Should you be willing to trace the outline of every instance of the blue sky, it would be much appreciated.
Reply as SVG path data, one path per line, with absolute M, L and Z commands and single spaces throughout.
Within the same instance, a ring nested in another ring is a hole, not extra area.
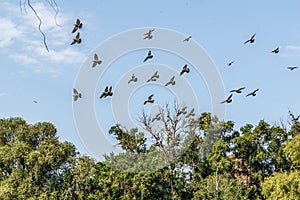
M 72 105 L 72 90 L 81 67 L 97 46 L 112 36 L 128 30 L 146 27 L 160 27 L 174 30 L 187 35 L 192 35 L 192 39 L 203 47 L 215 64 L 222 78 L 226 96 L 229 94 L 229 90 L 245 86 L 246 90 L 241 95 L 234 95 L 232 104 L 226 105 L 226 119 L 236 121 L 236 129 L 247 123 L 257 124 L 261 118 L 272 123 L 288 120 L 288 108 L 297 115 L 300 111 L 300 69 L 289 71 L 288 66 L 300 66 L 300 27 L 299 14 L 300 2 L 296 0 L 286 2 L 280 1 L 253 1 L 246 3 L 241 1 L 191 0 L 177 2 L 169 0 L 163 1 L 154 0 L 150 1 L 111 1 L 107 0 L 91 1 L 57 1 L 60 11 L 57 17 L 57 21 L 62 27 L 55 26 L 54 18 L 55 14 L 46 1 L 31 1 L 43 20 L 42 28 L 46 35 L 50 53 L 44 49 L 41 36 L 37 29 L 38 22 L 28 7 L 20 9 L 18 1 L 9 1 L 3 0 L 0 4 L 0 57 L 1 61 L 0 98 L 0 117 L 22 117 L 30 123 L 45 121 L 52 122 L 57 127 L 59 136 L 62 141 L 71 141 L 84 154 L 89 154 L 81 142 L 74 123 Z M 115 62 L 99 80 L 96 97 L 100 94 L 104 87 L 109 84 L 114 86 L 116 82 L 111 80 L 112 74 L 118 74 L 120 65 L 131 63 L 133 68 L 137 66 L 138 58 L 143 58 L 147 51 L 146 49 L 122 57 Z M 200 106 L 200 112 L 210 111 L 210 98 L 201 77 L 191 73 L 185 78 L 194 89 L 199 87 L 203 93 L 197 94 Z M 153 51 L 157 56 L 153 62 L 173 66 L 177 72 L 186 61 L 165 52 Z M 109 113 L 111 103 L 109 99 L 96 102 L 95 111 L 99 122 L 106 130 L 111 124 L 103 119 L 103 112 Z M 137 101 L 141 101 L 145 95 L 141 90 L 150 91 L 159 86 L 151 84 L 139 89 L 134 93 L 129 102 L 129 111 L 133 116 L 137 111 L 138 107 L 134 107 Z M 70 33 L 76 18 L 82 19 L 83 27 L 81 31 L 82 44 L 73 46 L 69 45 L 75 35 Z M 245 94 L 256 88 L 260 89 L 256 97 L 245 98 Z M 244 45 L 243 42 L 251 37 L 253 33 L 257 33 L 255 43 Z M 279 45 L 283 46 L 279 54 L 275 55 L 268 53 Z M 128 76 L 131 69 L 128 65 L 123 70 Z M 236 62 L 229 68 L 226 64 L 232 60 Z M 157 100 L 164 102 L 167 95 Z M 149 105 L 146 109 L 152 109 Z M 37 104 L 33 103 L 36 99 Z

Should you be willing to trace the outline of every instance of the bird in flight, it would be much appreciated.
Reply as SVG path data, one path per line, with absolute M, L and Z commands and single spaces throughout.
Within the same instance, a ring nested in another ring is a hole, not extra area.
M 296 117 L 294 116 L 295 115 L 290 112 L 292 111 L 289 111 L 290 117 L 291 117 L 293 122 L 295 123 L 298 122 L 298 121 L 300 117 L 300 115 Z
M 75 102 L 76 100 L 77 102 L 78 98 L 82 98 L 82 94 L 80 93 L 74 88 L 73 91 L 73 98 Z
M 146 105 L 148 103 L 154 103 L 154 99 L 151 98 L 155 95 L 153 94 L 151 94 L 145 102 L 144 100 L 144 105 Z
M 295 66 L 290 66 L 286 68 L 290 69 L 288 70 L 294 71 L 292 70 L 299 68 Z
M 138 78 L 133 74 L 132 74 L 131 78 L 128 82 L 128 84 L 131 82 L 137 82 Z
M 171 85 L 175 85 L 175 83 L 176 83 L 174 79 L 175 79 L 175 76 L 172 76 L 170 80 L 164 85 L 166 86 Z
M 99 98 L 102 99 L 100 98 L 104 98 L 108 96 L 112 96 L 113 94 L 112 90 L 112 86 L 109 87 L 109 89 L 107 85 Z
M 250 39 L 244 42 L 244 44 L 249 43 L 254 43 L 255 39 L 256 33 L 252 35 Z
M 231 103 L 232 102 L 232 98 L 233 94 L 230 94 L 228 98 L 225 100 L 219 103 Z
M 230 66 L 236 61 L 232 61 L 227 64 L 229 66 Z
M 241 93 L 243 89 L 244 91 L 245 87 L 242 87 L 240 88 L 229 91 L 232 92 Z
M 279 53 L 279 51 L 281 47 L 282 46 L 278 46 L 278 47 L 270 52 L 271 53 L 275 53 L 275 54 Z
M 71 44 L 69 45 L 72 45 L 76 43 L 80 44 L 81 43 L 80 32 L 78 32 L 76 36 L 73 40 Z
M 151 50 L 149 50 L 147 55 L 143 62 L 145 62 L 149 59 L 152 59 L 153 57 Z
M 246 97 L 251 95 L 252 96 L 256 96 L 256 92 L 260 89 L 257 89 L 252 92 L 246 95 Z
M 157 71 L 146 81 L 148 82 L 152 81 L 156 81 L 159 77 L 158 71 Z
M 102 62 L 103 61 L 99 60 L 98 56 L 95 52 L 94 57 L 94 58 L 92 67 L 95 68 L 97 64 L 101 64 Z
M 189 36 L 182 41 L 184 42 L 188 42 L 192 37 L 193 36 Z
M 180 73 L 180 76 L 184 74 L 185 72 L 188 73 L 190 72 L 190 70 L 187 65 L 186 63 L 183 67 L 183 68 Z
M 73 27 L 72 33 L 76 32 L 77 30 L 82 28 L 82 24 L 80 20 L 78 19 L 77 19 L 75 24 L 74 25 L 74 29 Z
M 152 32 L 156 29 L 151 29 L 146 33 L 143 35 L 145 36 L 144 39 L 149 39 L 149 40 L 153 38 Z
M 35 103 L 39 103 L 38 102 L 34 100 L 33 102 Z

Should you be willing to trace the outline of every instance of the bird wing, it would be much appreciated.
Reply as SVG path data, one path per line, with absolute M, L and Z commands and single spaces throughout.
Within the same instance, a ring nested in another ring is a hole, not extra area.
M 108 92 L 108 86 L 106 86 L 104 91 L 107 92 Z
M 78 95 L 78 92 L 74 87 L 73 92 L 74 94 Z
M 175 76 L 173 76 L 172 78 L 171 76 L 170 82 L 173 82 L 175 78 Z
M 97 54 L 95 52 L 94 57 L 94 61 L 98 61 L 99 59 Z
M 151 94 L 148 98 L 148 99 L 152 99 L 152 98 L 154 95 L 155 94 Z
M 243 43 L 245 44 L 247 43 L 250 42 L 250 39 L 246 41 Z
M 80 25 L 80 20 L 78 18 L 76 21 L 76 25 L 80 26 L 78 25 Z
M 252 35 L 251 40 L 253 40 L 256 35 L 256 33 Z
M 242 90 L 246 88 L 244 87 L 242 87 L 237 90 Z
M 78 26 L 74 25 L 74 27 L 72 31 L 72 33 L 76 32 L 78 30 Z
M 78 32 L 76 36 L 76 39 L 79 40 L 80 38 L 80 32 Z
M 150 56 L 152 52 L 151 51 L 150 49 L 148 52 L 148 56 Z
M 74 96 L 74 101 L 77 101 L 78 97 L 78 95 L 74 95 L 73 98 Z
M 236 92 L 238 90 L 235 89 L 233 90 L 229 91 L 231 92 Z
M 232 93 L 230 96 L 229 94 L 229 97 L 225 100 L 227 101 L 231 99 L 233 95 Z

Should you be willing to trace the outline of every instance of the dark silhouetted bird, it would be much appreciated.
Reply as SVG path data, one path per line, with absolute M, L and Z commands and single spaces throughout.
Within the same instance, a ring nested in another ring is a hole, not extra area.
M 39 103 L 38 102 L 34 100 L 33 102 L 35 103 Z
M 149 59 L 152 59 L 153 57 L 151 50 L 149 50 L 147 55 L 143 62 L 145 62 Z
M 128 82 L 128 84 L 131 82 L 137 82 L 138 78 L 133 74 L 132 74 L 131 78 Z
M 100 98 L 104 98 L 108 96 L 109 89 L 107 85 L 99 98 L 102 99 Z
M 76 43 L 80 44 L 81 42 L 80 33 L 78 32 L 76 36 L 73 40 L 71 44 L 69 45 L 72 45 Z
M 72 33 L 76 32 L 77 30 L 82 28 L 82 24 L 79 19 L 77 19 L 75 24 L 74 25 L 74 29 L 73 27 Z
M 254 43 L 255 39 L 256 33 L 252 35 L 250 39 L 244 42 L 244 44 L 249 43 L 247 42 L 251 43 Z
M 294 116 L 295 115 L 290 112 L 292 111 L 289 111 L 289 114 L 293 122 L 293 123 L 297 123 L 300 117 L 300 115 L 296 117 Z
M 146 81 L 148 82 L 152 81 L 156 81 L 159 77 L 158 71 L 157 71 Z
M 190 71 L 190 70 L 187 65 L 186 63 L 183 67 L 183 68 L 180 73 L 180 76 L 184 74 L 185 73 L 189 73 Z
M 175 76 L 172 76 L 170 80 L 164 85 L 166 86 L 171 85 L 175 85 L 175 83 L 176 83 L 174 79 L 175 79 Z
M 92 68 L 93 66 L 93 68 L 96 67 L 97 64 L 101 64 L 102 62 L 103 61 L 99 60 L 98 56 L 95 52 L 94 56 Z
M 244 91 L 245 87 L 242 87 L 240 88 L 229 91 L 232 92 L 241 93 L 243 89 Z
M 188 42 L 192 37 L 193 36 L 189 36 L 182 41 L 184 42 Z
M 290 66 L 286 68 L 290 69 L 288 70 L 294 71 L 292 70 L 299 68 L 295 66 Z
M 227 64 L 229 66 L 230 66 L 236 61 L 232 61 Z
M 232 102 L 232 98 L 233 94 L 230 94 L 228 98 L 225 100 L 219 103 L 231 103 Z
M 275 53 L 275 54 L 279 53 L 281 46 L 278 46 L 278 47 L 270 52 L 271 53 Z
M 246 97 L 249 96 L 256 96 L 256 92 L 260 89 L 257 89 L 252 92 L 246 95 Z
M 73 98 L 75 102 L 76 100 L 77 102 L 78 98 L 82 98 L 82 94 L 80 93 L 74 88 L 73 91 Z
M 148 103 L 154 103 L 154 100 L 151 98 L 155 95 L 153 94 L 151 94 L 145 102 L 144 100 L 144 105 L 146 105 Z
M 146 33 L 143 35 L 145 36 L 144 39 L 149 39 L 149 40 L 153 38 L 152 32 L 156 29 L 151 29 Z

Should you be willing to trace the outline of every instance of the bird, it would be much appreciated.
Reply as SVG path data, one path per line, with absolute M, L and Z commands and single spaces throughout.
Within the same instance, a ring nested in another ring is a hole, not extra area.
M 161 119 L 160 113 L 159 113 L 157 114 L 156 115 L 151 121 L 152 122 L 154 122 L 156 119 L 157 121 Z
M 295 66 L 290 66 L 286 68 L 290 69 L 288 70 L 294 71 L 292 70 L 299 68 Z
M 176 83 L 174 79 L 175 79 L 175 76 L 172 76 L 170 80 L 164 85 L 166 86 L 171 85 L 175 85 L 175 83 Z
M 230 94 L 227 99 L 219 103 L 231 103 L 232 102 L 232 98 L 233 94 Z
M 232 92 L 241 93 L 243 89 L 244 91 L 245 87 L 242 87 L 240 88 L 229 91 Z
M 153 57 L 151 50 L 149 50 L 147 55 L 143 62 L 145 62 L 149 59 L 152 59 Z
M 292 111 L 289 111 L 289 113 L 291 117 L 293 122 L 295 123 L 299 120 L 300 116 L 300 115 L 296 117 L 290 112 Z
M 149 39 L 149 40 L 153 38 L 152 33 L 155 29 L 151 29 L 146 33 L 143 35 L 145 36 L 144 39 Z
M 108 96 L 108 92 L 109 92 L 108 86 L 107 85 L 99 98 L 102 99 L 100 98 L 104 98 Z
M 192 37 L 193 36 L 189 36 L 182 41 L 184 42 L 188 42 Z
M 133 73 L 132 76 L 130 80 L 129 79 L 128 84 L 131 82 L 137 82 L 138 79 Z
M 154 103 L 154 100 L 151 98 L 155 95 L 153 94 L 151 94 L 145 102 L 144 100 L 144 105 L 146 105 L 148 103 Z
M 275 54 L 279 53 L 279 51 L 281 47 L 282 46 L 278 46 L 278 47 L 270 52 L 271 53 L 275 53 Z
M 99 60 L 98 56 L 95 52 L 94 57 L 92 68 L 93 66 L 93 68 L 96 67 L 97 64 L 101 64 L 102 62 L 103 61 Z
M 194 109 L 193 107 L 188 114 L 187 113 L 186 118 L 188 118 L 192 116 L 195 116 Z
M 76 100 L 77 102 L 78 98 L 82 98 L 82 94 L 80 93 L 74 88 L 73 91 L 73 98 L 75 102 Z
M 74 25 L 74 29 L 73 27 L 72 33 L 76 32 L 77 30 L 82 28 L 82 24 L 80 20 L 78 19 L 77 19 L 75 24 Z
M 256 92 L 260 89 L 257 89 L 252 92 L 246 95 L 246 97 L 252 95 L 252 96 L 256 96 Z
M 80 32 L 78 32 L 76 36 L 73 40 L 71 44 L 69 45 L 72 45 L 76 43 L 80 44 L 81 43 Z
M 180 76 L 184 74 L 185 72 L 188 73 L 190 72 L 190 70 L 187 65 L 186 63 L 183 67 L 183 68 L 180 73 Z
M 34 100 L 33 102 L 35 103 L 39 103 L 38 102 Z
M 230 66 L 236 61 L 232 61 L 227 64 L 229 66 Z
M 157 71 L 146 81 L 148 82 L 152 81 L 156 81 L 159 77 L 158 71 Z
M 256 33 L 252 35 L 250 39 L 244 42 L 244 44 L 249 43 L 247 42 L 254 43 L 255 39 Z

